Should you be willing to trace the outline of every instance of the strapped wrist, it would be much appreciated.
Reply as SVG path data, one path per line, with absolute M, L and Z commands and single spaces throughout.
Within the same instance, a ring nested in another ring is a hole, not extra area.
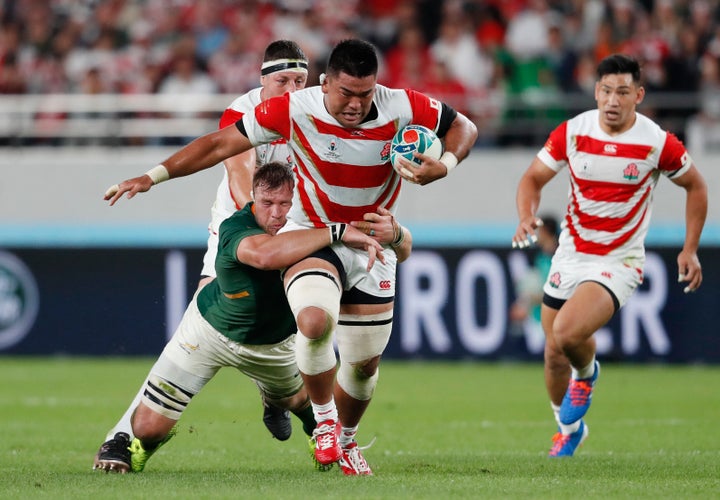
M 343 223 L 336 224 L 332 224 L 328 226 L 329 231 L 331 240 L 330 243 L 335 243 L 342 240 L 342 238 L 347 228 L 347 224 Z
M 451 170 L 455 168 L 459 162 L 458 158 L 454 154 L 450 152 L 445 152 L 438 160 L 445 165 L 447 170 L 447 174 L 449 174 Z
M 391 247 L 396 248 L 400 246 L 403 242 L 405 237 L 404 230 L 402 226 L 403 225 L 398 224 L 397 227 L 397 232 L 395 233 L 395 237 L 393 241 L 390 243 Z
M 164 181 L 169 180 L 170 177 L 167 169 L 163 164 L 159 164 L 148 171 L 144 174 L 149 176 L 152 180 L 154 185 Z

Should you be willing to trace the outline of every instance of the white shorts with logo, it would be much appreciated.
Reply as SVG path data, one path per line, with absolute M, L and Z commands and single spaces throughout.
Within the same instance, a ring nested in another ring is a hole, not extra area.
M 642 262 L 637 259 L 629 259 L 625 262 L 617 259 L 589 256 L 585 257 L 581 255 L 566 257 L 557 254 L 553 257 L 550 270 L 543 289 L 544 293 L 551 297 L 562 300 L 566 300 L 570 298 L 579 284 L 589 281 L 600 283 L 610 291 L 618 302 L 619 307 L 623 306 L 643 280 Z
M 151 374 L 157 375 L 194 394 L 198 393 L 222 367 L 233 367 L 254 380 L 262 393 L 270 399 L 280 399 L 289 397 L 297 393 L 303 385 L 295 360 L 294 335 L 279 343 L 266 345 L 250 345 L 237 343 L 229 339 L 213 328 L 201 315 L 194 297 L 186 311 L 179 326 L 151 370 Z
M 384 264 L 377 260 L 370 271 L 367 271 L 369 257 L 366 250 L 351 248 L 339 242 L 330 246 L 331 250 L 335 253 L 341 262 L 346 275 L 344 290 L 355 288 L 374 297 L 387 298 L 393 298 L 395 294 L 397 257 L 394 251 L 388 246 L 383 253 L 385 260 Z M 290 230 L 297 230 L 308 229 L 289 220 L 281 230 L 283 232 Z

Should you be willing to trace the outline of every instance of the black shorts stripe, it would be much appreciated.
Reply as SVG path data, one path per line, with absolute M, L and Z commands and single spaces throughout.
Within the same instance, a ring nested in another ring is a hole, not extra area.
M 386 304 L 394 301 L 394 296 L 386 297 L 378 297 L 367 293 L 360 290 L 355 287 L 343 293 L 341 300 L 341 304 L 350 304 L 354 305 L 359 304 Z
M 544 292 L 542 303 L 545 305 L 553 309 L 559 310 L 564 304 L 567 300 L 556 298 L 551 296 Z M 613 292 L 603 283 L 592 280 L 588 280 L 588 282 L 592 282 L 601 285 L 610 295 L 613 302 L 615 314 L 619 310 L 620 306 L 619 300 Z
M 360 320 L 354 321 L 339 320 L 338 323 L 339 325 L 350 326 L 376 326 L 390 324 L 392 323 L 393 319 L 391 316 L 390 318 L 382 320 L 374 320 L 364 321 Z
M 295 282 L 299 279 L 303 277 L 310 276 L 321 276 L 327 278 L 340 290 L 340 286 L 337 282 L 334 275 L 328 271 L 320 270 L 310 270 L 306 271 L 303 271 L 297 274 L 287 286 L 286 289 L 286 293 Z

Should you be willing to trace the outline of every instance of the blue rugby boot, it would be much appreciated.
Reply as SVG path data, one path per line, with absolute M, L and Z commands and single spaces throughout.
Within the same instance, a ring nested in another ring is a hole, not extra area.
M 600 364 L 596 360 L 594 366 L 595 370 L 591 377 L 583 379 L 571 379 L 562 401 L 559 413 L 559 419 L 562 424 L 567 425 L 571 424 L 581 419 L 587 412 L 590 406 L 594 387 L 599 375 L 600 369 Z
M 569 435 L 563 434 L 559 431 L 553 436 L 553 445 L 548 455 L 550 457 L 572 457 L 577 449 L 582 444 L 589 434 L 588 426 L 581 420 L 579 429 L 575 432 Z

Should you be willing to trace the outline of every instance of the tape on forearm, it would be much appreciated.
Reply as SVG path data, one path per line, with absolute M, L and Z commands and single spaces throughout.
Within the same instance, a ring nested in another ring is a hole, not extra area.
M 167 169 L 164 165 L 160 164 L 148 171 L 144 174 L 149 176 L 152 180 L 154 185 L 164 181 L 169 180 L 170 177 Z
M 451 170 L 455 168 L 459 162 L 457 157 L 453 153 L 449 152 L 445 152 L 438 160 L 445 165 L 448 173 L 449 174 Z

